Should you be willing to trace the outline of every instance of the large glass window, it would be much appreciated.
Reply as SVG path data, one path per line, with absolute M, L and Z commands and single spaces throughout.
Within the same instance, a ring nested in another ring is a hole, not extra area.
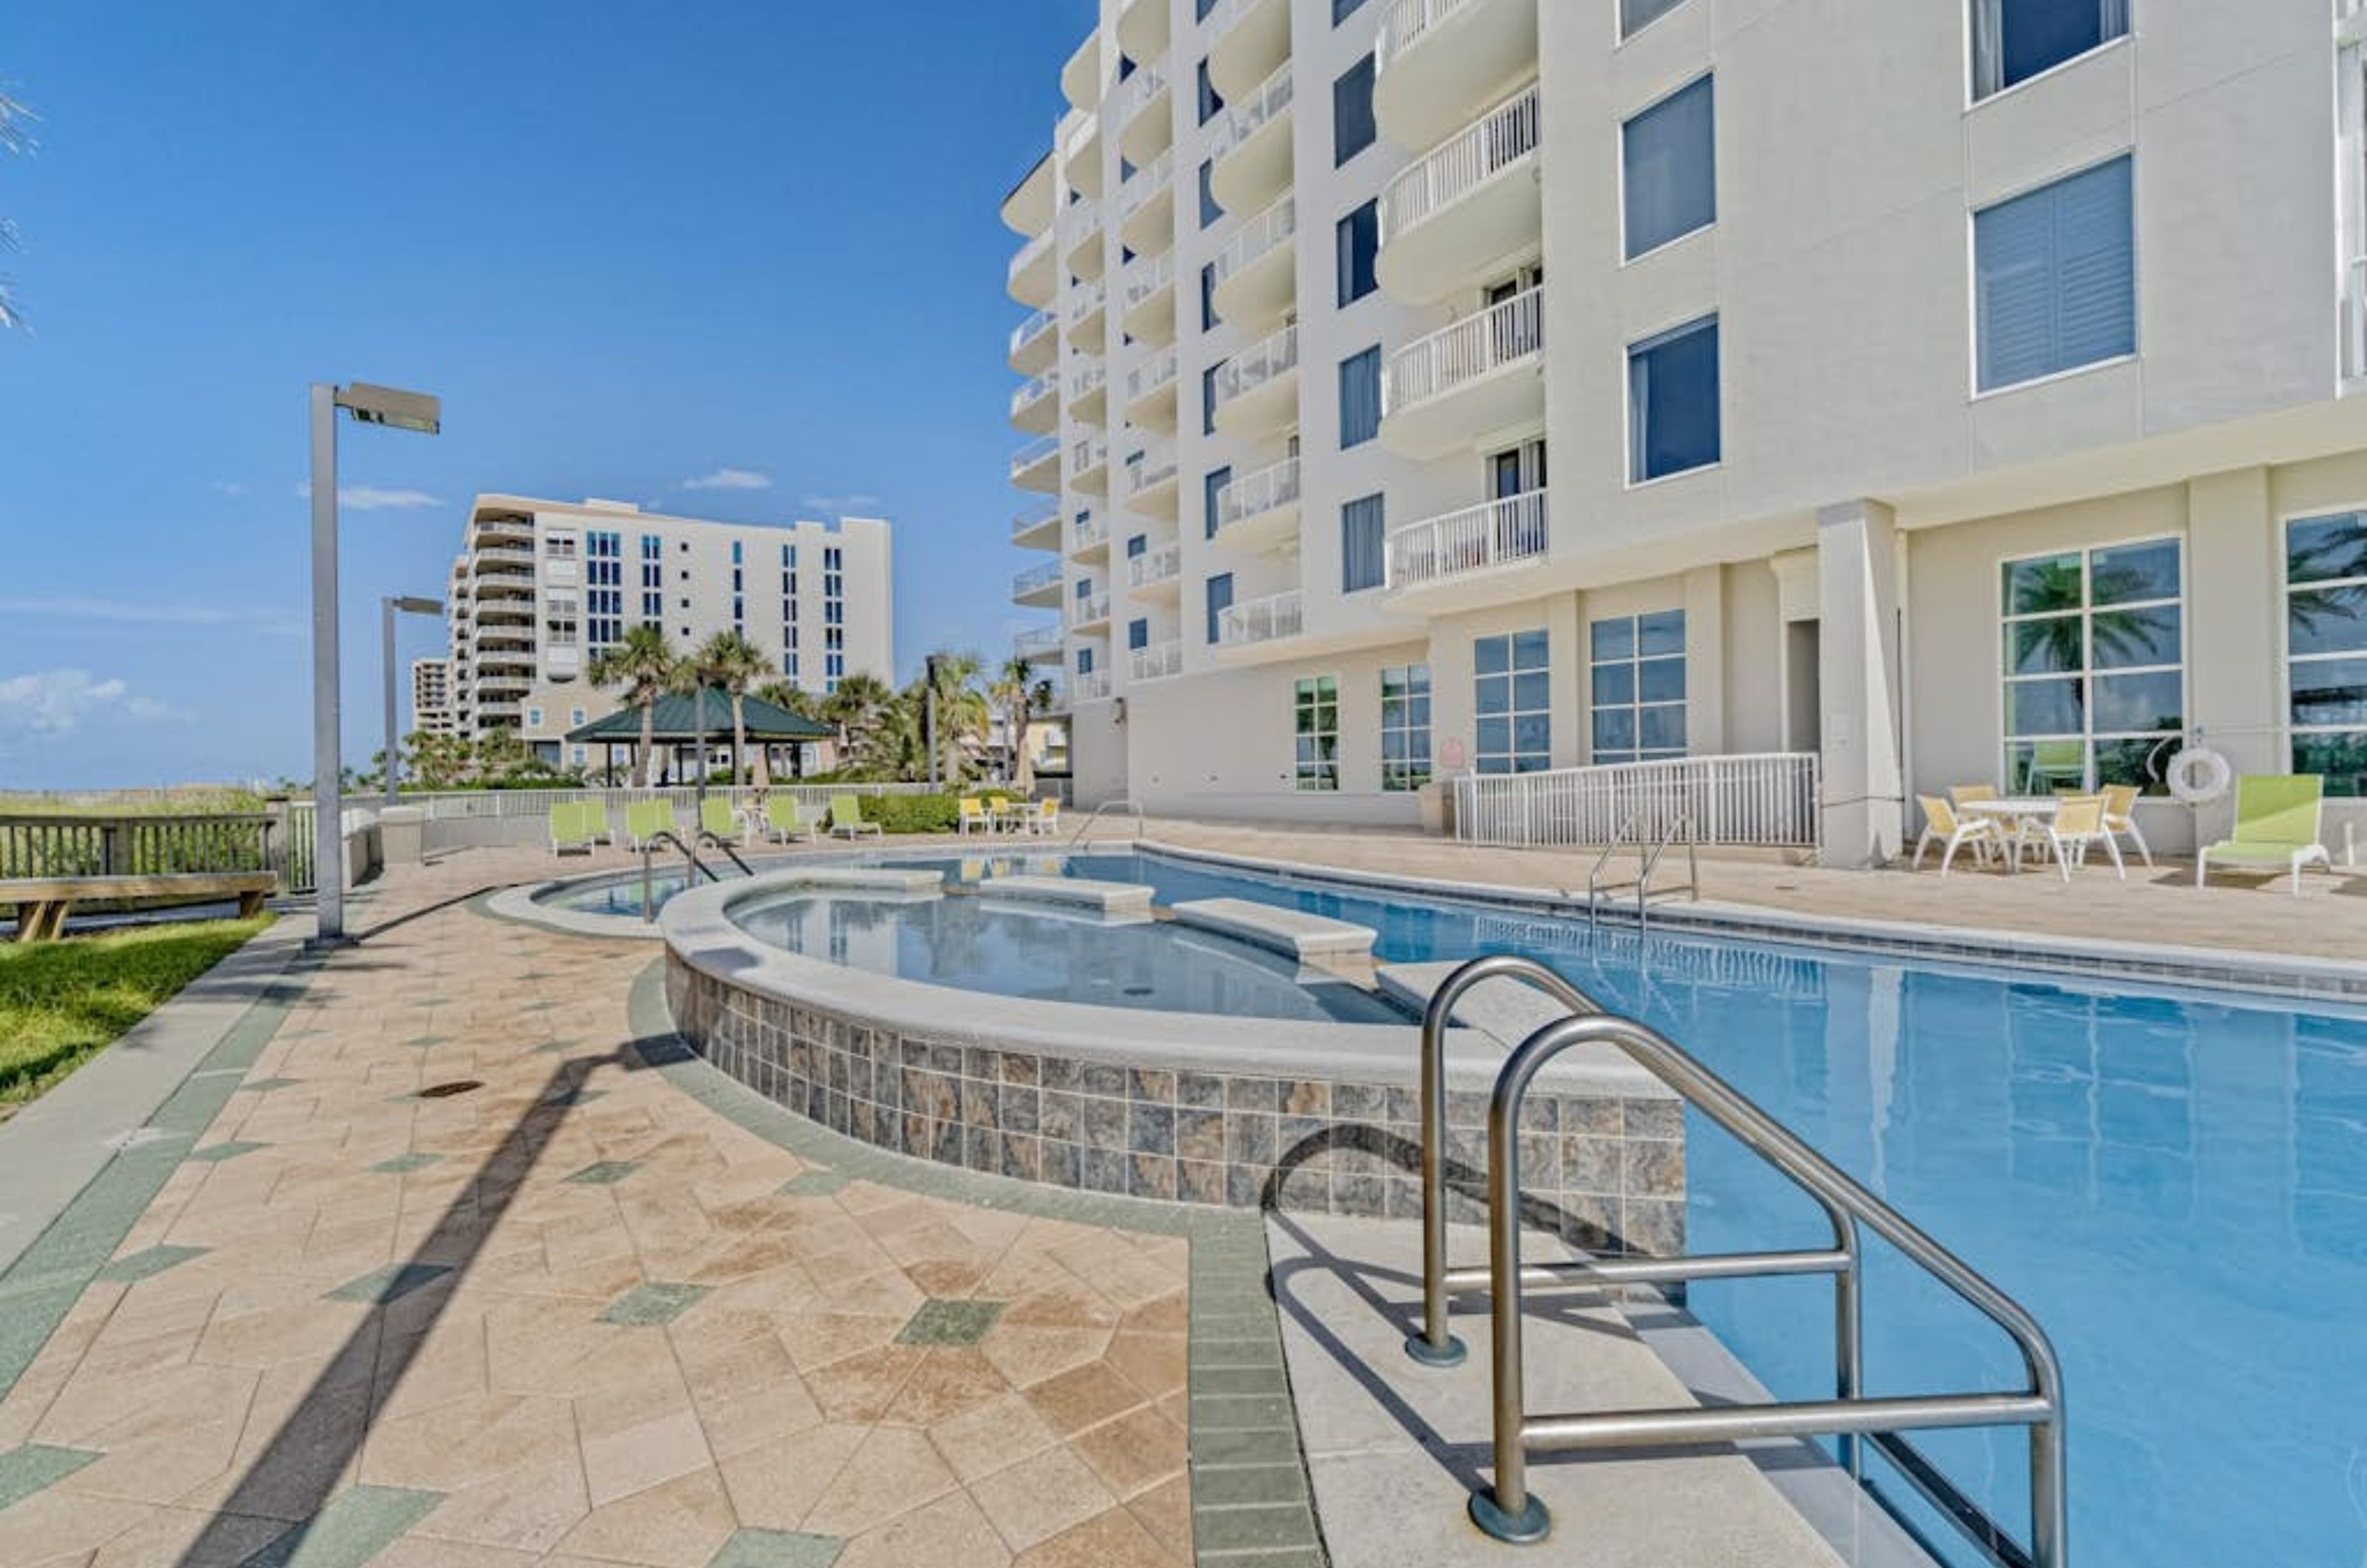
M 2129 29 L 2129 0 L 1971 0 L 1972 95 L 1976 100 L 2007 88 L 2126 34 Z
M 1705 76 L 1665 98 L 1625 123 L 1622 134 L 1624 240 L 1625 256 L 1631 260 L 1716 220 L 1713 81 Z
M 1980 211 L 1974 217 L 1977 379 L 1984 391 L 2134 354 L 2137 344 L 2131 159 L 2123 157 Z
M 1217 381 L 1225 362 L 1221 361 L 1206 367 L 1203 374 L 1204 435 L 1213 435 L 1216 430 L 1215 414 L 1217 401 Z
M 1376 267 L 1378 247 L 1377 201 L 1368 201 L 1341 220 L 1337 226 L 1337 303 L 1342 308 L 1373 293 L 1377 288 Z
M 1680 758 L 1687 754 L 1686 620 L 1682 609 L 1593 621 L 1590 627 L 1591 735 L 1593 763 L 1605 764 Z
M 1206 59 L 1198 62 L 1196 76 L 1197 123 L 1206 126 L 1225 106 L 1224 101 L 1216 90 Z
M 1213 160 L 1204 162 L 1200 166 L 1198 178 L 1199 189 L 1200 226 L 1204 230 L 1211 227 L 1224 216 L 1224 210 L 1217 201 L 1213 192 Z
M 1376 438 L 1382 418 L 1382 367 L 1380 348 L 1376 345 L 1342 362 L 1339 367 L 1340 419 L 1340 447 L 1344 451 Z
M 1548 635 L 1541 629 L 1474 639 L 1476 734 L 1474 769 L 1482 775 L 1542 772 L 1550 766 L 1551 721 Z
M 2327 795 L 2367 797 L 2367 513 L 2293 521 L 2287 530 L 2287 652 L 2293 767 L 2295 772 L 2325 775 Z
M 1335 167 L 1342 165 L 1376 141 L 1377 134 L 1374 106 L 1376 76 L 1375 56 L 1366 53 L 1335 82 L 1333 123 Z
M 1205 583 L 1206 641 L 1214 646 L 1220 641 L 1223 615 L 1234 603 L 1234 580 L 1230 572 L 1210 576 Z
M 1682 4 L 1684 0 L 1620 0 L 1620 20 L 1623 38 L 1632 34 Z
M 1338 689 L 1335 676 L 1299 679 L 1295 686 L 1296 786 L 1298 790 L 1330 792 L 1339 790 Z
M 2009 794 L 2090 789 L 2106 784 L 2135 784 L 2153 794 L 2162 790 L 2161 772 L 2184 726 L 2181 542 L 2173 537 L 2009 560 L 2001 568 L 2004 775 Z
M 1385 792 L 1404 792 L 1419 788 L 1431 781 L 1431 675 L 1427 664 L 1385 668 L 1381 672 L 1380 731 L 1382 752 L 1382 787 Z
M 1204 477 L 1204 517 L 1205 537 L 1215 538 L 1219 529 L 1220 505 L 1223 493 L 1230 485 L 1233 476 L 1232 468 L 1229 464 L 1209 471 Z
M 1377 493 L 1347 502 L 1342 509 L 1342 592 L 1352 593 L 1384 586 L 1386 580 L 1386 496 Z
M 1721 453 L 1717 320 L 1712 317 L 1648 339 L 1629 349 L 1631 481 L 1639 483 L 1718 462 Z

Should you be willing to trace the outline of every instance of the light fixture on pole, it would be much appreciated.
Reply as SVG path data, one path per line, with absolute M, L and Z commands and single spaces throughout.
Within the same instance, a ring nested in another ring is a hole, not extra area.
M 336 413 L 342 408 L 357 422 L 432 434 L 440 431 L 440 403 L 434 396 L 360 383 L 344 387 L 315 383 L 309 391 L 311 484 L 314 855 L 317 889 L 315 945 L 331 946 L 345 942 L 338 579 Z
M 382 773 L 384 804 L 390 807 L 397 803 L 400 778 L 399 715 L 395 621 L 398 613 L 441 616 L 445 606 L 440 600 L 412 596 L 390 596 L 381 599 L 382 616 L 383 708 L 385 748 Z

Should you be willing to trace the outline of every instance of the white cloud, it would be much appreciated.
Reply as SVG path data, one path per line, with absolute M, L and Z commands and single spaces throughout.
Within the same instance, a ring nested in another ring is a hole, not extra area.
M 158 720 L 178 716 L 168 705 L 151 698 L 133 695 L 121 678 L 94 679 L 85 670 L 61 669 L 0 678 L 0 731 L 17 731 L 44 736 L 61 736 L 75 730 L 86 717 L 117 711 L 140 720 Z
M 213 480 L 210 488 L 221 495 L 231 497 L 240 497 L 247 494 L 248 487 L 243 482 L 224 480 Z
M 803 506 L 817 513 L 837 514 L 857 512 L 878 505 L 881 498 L 875 494 L 857 493 L 843 495 L 809 495 L 802 498 Z
M 341 508 L 357 511 L 422 509 L 442 504 L 438 497 L 416 489 L 394 489 L 366 486 L 341 486 L 337 491 Z M 309 500 L 312 491 L 307 481 L 295 487 L 298 497 Z
M 193 626 L 252 626 L 278 635 L 301 629 L 302 621 L 290 612 L 247 607 L 179 603 L 148 603 L 78 595 L 0 595 L 0 615 L 80 621 Z
M 761 491 L 772 489 L 775 481 L 769 475 L 751 469 L 723 467 L 708 474 L 682 481 L 680 488 L 688 491 Z

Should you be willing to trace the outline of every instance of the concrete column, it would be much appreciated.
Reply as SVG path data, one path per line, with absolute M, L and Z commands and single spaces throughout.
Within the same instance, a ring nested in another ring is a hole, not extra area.
M 1688 570 L 1682 579 L 1686 619 L 1687 741 L 1690 753 L 1695 756 L 1714 755 L 1730 750 L 1726 696 L 1726 647 L 1727 629 L 1724 567 L 1715 565 Z
M 2204 730 L 2204 744 L 2226 756 L 2239 773 L 2283 773 L 2291 764 L 2281 745 L 2284 671 L 2275 651 L 2281 647 L 2282 546 L 2274 525 L 2268 469 L 2256 467 L 2198 478 L 2188 484 L 2189 524 L 2186 562 L 2188 722 Z M 2142 818 L 2155 847 L 2189 848 L 2185 809 L 2148 803 Z M 2233 823 L 2232 798 L 2197 812 L 2195 821 L 2205 841 L 2225 837 Z
M 1898 535 L 1891 510 L 1876 502 L 1860 501 L 1823 509 L 1818 515 L 1818 561 L 1824 863 L 1863 870 L 1883 864 L 1898 852 L 1905 824 L 1901 742 L 1903 708 L 1899 659 Z
M 1553 720 L 1550 740 L 1550 763 L 1557 770 L 1584 765 L 1590 745 L 1586 631 L 1580 611 L 1580 597 L 1575 593 L 1559 593 L 1543 600 L 1544 622 L 1548 636 Z

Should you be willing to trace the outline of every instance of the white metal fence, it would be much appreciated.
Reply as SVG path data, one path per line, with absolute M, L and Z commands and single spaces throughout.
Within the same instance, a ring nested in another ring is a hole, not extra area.
M 1512 775 L 1465 776 L 1455 780 L 1456 837 L 1467 843 L 1523 848 L 1578 848 L 1675 836 L 1675 841 L 1709 845 L 1813 848 L 1819 842 L 1818 759 L 1814 753 L 1767 753 L 1693 758 L 1580 768 Z
M 1539 558 L 1546 554 L 1549 544 L 1547 491 L 1539 490 L 1414 524 L 1389 536 L 1388 581 L 1390 588 L 1402 590 Z
M 1247 102 L 1235 108 L 1219 125 L 1210 143 L 1208 156 L 1212 162 L 1221 161 L 1291 107 L 1295 87 L 1293 62 L 1285 61 Z
M 1376 69 L 1386 71 L 1390 63 L 1437 26 L 1440 21 L 1459 8 L 1467 0 L 1397 0 L 1385 13 L 1376 47 Z
M 621 825 L 626 806 L 660 798 L 672 802 L 679 820 L 693 821 L 698 792 L 693 785 L 653 789 L 590 787 L 552 789 L 432 792 L 403 792 L 400 805 L 425 809 L 430 821 L 531 819 L 546 817 L 553 806 L 596 801 L 607 807 L 614 821 Z M 823 807 L 837 794 L 865 796 L 929 794 L 925 783 L 804 784 L 779 781 L 769 787 L 771 795 L 790 795 L 810 806 Z M 753 805 L 759 793 L 752 786 L 712 785 L 705 793 L 710 798 L 728 798 L 736 807 Z
M 1297 504 L 1301 495 L 1300 460 L 1294 457 L 1266 468 L 1234 479 L 1218 492 L 1217 525 L 1220 534 L 1224 528 L 1284 506 Z
M 1303 604 L 1300 591 L 1292 590 L 1239 604 L 1224 609 L 1219 623 L 1219 646 L 1247 646 L 1297 636 L 1303 630 Z
M 1295 197 L 1287 194 L 1242 225 L 1210 265 L 1211 288 L 1217 288 L 1279 246 L 1286 245 L 1297 233 Z
M 1226 362 L 1217 374 L 1216 399 L 1218 408 L 1295 371 L 1298 366 L 1298 337 L 1295 322 Z
M 1483 310 L 1438 333 L 1420 340 L 1391 356 L 1384 375 L 1384 410 L 1396 412 L 1429 400 L 1543 351 L 1542 284 Z
M 1536 152 L 1539 138 L 1539 92 L 1534 86 L 1520 96 L 1494 109 L 1403 171 L 1384 191 L 1380 211 L 1382 245 L 1471 196 L 1482 186 Z

